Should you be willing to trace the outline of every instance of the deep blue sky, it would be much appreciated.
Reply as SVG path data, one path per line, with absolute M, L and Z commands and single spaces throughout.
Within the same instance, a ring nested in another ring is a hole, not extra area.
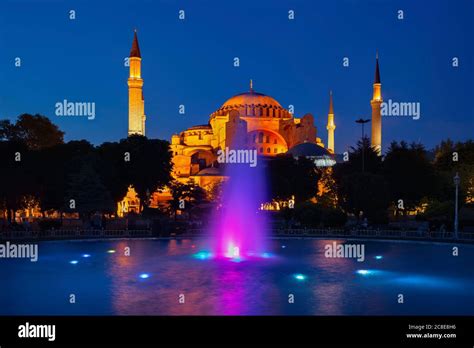
M 420 141 L 429 147 L 448 137 L 459 141 L 474 137 L 474 70 L 473 55 L 474 1 L 339 0 L 325 1 L 279 0 L 226 1 L 222 0 L 164 1 L 13 1 L 3 0 L 0 6 L 0 118 L 15 119 L 20 113 L 40 113 L 49 117 L 66 132 L 66 140 L 84 138 L 96 144 L 125 137 L 127 133 L 128 99 L 127 84 L 128 69 L 122 63 L 130 50 L 134 28 L 139 29 L 148 137 L 169 139 L 171 135 L 193 125 L 207 123 L 208 115 L 233 95 L 248 90 L 248 80 L 253 78 L 255 90 L 272 96 L 284 106 L 295 105 L 295 116 L 313 113 L 320 138 L 327 142 L 326 122 L 329 89 L 333 89 L 336 119 L 336 152 L 342 152 L 361 135 L 353 120 L 369 116 L 376 48 L 379 52 L 383 95 L 385 100 L 421 102 L 421 119 L 401 118 L 383 118 L 383 140 L 385 146 L 392 140 Z M 85 118 L 61 118 L 54 115 L 54 104 L 64 99 L 96 103 L 96 119 L 90 122 Z M 287 17 L 289 8 L 296 11 L 296 19 L 290 22 Z M 22 68 L 14 68 L 14 57 L 22 57 Z M 452 69 L 451 58 L 459 56 L 460 66 Z M 76 21 L 68 20 L 69 9 L 76 10 Z M 178 114 L 178 104 L 186 105 L 186 115 Z M 178 20 L 179 9 L 186 10 L 186 20 Z M 350 68 L 343 68 L 342 58 L 350 57 Z M 404 10 L 405 20 L 397 20 L 397 9 Z M 241 67 L 234 68 L 232 59 L 240 57 Z

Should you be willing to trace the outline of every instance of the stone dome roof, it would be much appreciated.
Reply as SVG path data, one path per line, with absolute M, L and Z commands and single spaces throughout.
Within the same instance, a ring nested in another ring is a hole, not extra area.
M 272 106 L 278 108 L 282 108 L 280 104 L 273 98 L 264 94 L 252 91 L 243 93 L 234 96 L 227 100 L 220 108 L 232 107 L 236 105 L 259 105 L 257 104 Z
M 333 156 L 328 150 L 314 143 L 309 142 L 305 142 L 294 146 L 287 151 L 287 153 L 292 155 L 296 157 L 300 156 L 311 157 Z
M 299 157 L 301 156 L 315 160 L 316 167 L 327 167 L 336 164 L 335 157 L 331 152 L 325 148 L 314 143 L 309 142 L 305 142 L 294 146 L 286 152 L 294 157 Z
M 229 99 L 215 112 L 210 116 L 217 115 L 225 115 L 234 109 L 239 112 L 240 116 L 245 117 L 268 117 L 287 118 L 291 118 L 292 116 L 288 111 L 281 106 L 279 102 L 272 97 L 261 93 L 256 92 L 252 89 L 248 92 L 237 94 Z

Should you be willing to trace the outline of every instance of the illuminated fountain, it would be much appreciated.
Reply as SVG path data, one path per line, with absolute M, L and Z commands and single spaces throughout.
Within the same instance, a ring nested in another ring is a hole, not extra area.
M 265 176 L 262 159 L 258 158 L 256 165 L 252 166 L 248 163 L 225 163 L 225 175 L 230 178 L 224 183 L 220 203 L 220 207 L 212 220 L 212 239 L 211 243 L 214 256 L 232 259 L 237 261 L 257 257 L 265 257 L 265 236 L 267 229 L 266 220 L 259 208 L 262 202 L 265 202 L 266 194 Z M 257 159 L 256 151 L 251 154 Z M 246 150 L 250 152 L 255 150 Z

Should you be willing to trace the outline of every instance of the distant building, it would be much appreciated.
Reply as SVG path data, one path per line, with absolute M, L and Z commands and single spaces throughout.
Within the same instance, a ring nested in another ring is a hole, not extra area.
M 273 157 L 279 154 L 288 153 L 296 157 L 305 156 L 314 160 L 318 167 L 327 167 L 335 164 L 335 120 L 332 90 L 329 96 L 329 108 L 327 120 L 327 149 L 319 137 L 313 115 L 309 113 L 298 119 L 272 97 L 254 90 L 253 84 L 251 80 L 249 91 L 235 95 L 226 101 L 215 111 L 211 113 L 207 124 L 194 126 L 172 136 L 170 148 L 173 154 L 174 176 L 177 180 L 184 181 L 193 180 L 202 187 L 209 188 L 226 178 L 219 168 L 217 151 L 232 148 L 236 137 L 244 137 L 243 147 L 257 151 L 259 156 Z M 141 55 L 136 31 L 135 31 L 130 57 L 130 76 L 128 80 L 129 92 L 129 135 L 136 134 L 145 135 L 145 125 L 146 117 L 144 112 L 143 81 L 141 74 Z M 377 55 L 373 97 L 371 101 L 372 111 L 372 145 L 380 152 L 381 146 L 381 89 L 379 68 Z M 122 201 L 118 206 L 125 212 L 128 204 Z

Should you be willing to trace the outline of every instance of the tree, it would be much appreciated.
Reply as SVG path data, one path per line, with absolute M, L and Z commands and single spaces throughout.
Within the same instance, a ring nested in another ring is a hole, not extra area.
M 43 170 L 51 169 L 50 163 L 44 163 L 39 150 L 50 148 L 63 143 L 63 132 L 47 118 L 38 114 L 33 116 L 28 114 L 24 114 L 19 116 L 17 120 L 14 124 L 7 120 L 0 121 L 0 149 L 3 167 L 0 175 L 0 179 L 2 183 L 0 187 L 0 199 L 7 212 L 7 219 L 11 223 L 17 210 L 24 209 L 41 196 L 41 192 L 48 192 L 42 184 L 40 172 Z
M 183 211 L 185 210 L 192 214 L 193 209 L 201 204 L 206 202 L 206 191 L 199 186 L 192 180 L 186 183 L 183 183 L 175 180 L 169 184 L 169 188 L 172 198 L 170 202 L 170 209 L 176 220 L 178 210 L 179 211 Z
M 131 183 L 128 178 L 126 171 L 124 150 L 122 144 L 114 142 L 106 142 L 99 146 L 96 151 L 98 158 L 98 172 L 99 172 L 104 184 L 107 188 L 115 202 L 120 202 L 126 194 Z
M 338 185 L 339 203 L 344 210 L 357 216 L 367 217 L 368 220 L 374 223 L 382 223 L 386 221 L 387 217 L 387 210 L 390 203 L 388 187 L 384 178 L 380 175 L 365 172 L 363 173 L 356 173 L 344 176 Z
M 333 171 L 332 166 L 328 168 L 324 168 L 320 169 L 321 176 L 319 182 L 319 187 L 317 197 L 317 202 L 323 206 L 329 208 L 335 208 L 337 205 L 337 187 L 336 182 L 333 175 Z
M 84 163 L 78 173 L 72 174 L 68 182 L 66 192 L 66 200 L 65 204 L 69 209 L 69 211 L 77 211 L 82 219 L 88 220 L 93 213 L 98 212 L 113 212 L 116 208 L 115 204 L 106 188 L 103 184 L 100 177 L 93 167 L 90 163 Z M 73 204 L 71 208 L 71 203 Z
M 330 227 L 334 228 L 337 227 L 342 227 L 346 223 L 347 217 L 345 213 L 339 208 L 323 206 L 322 204 L 309 202 L 304 202 L 296 206 L 294 210 L 294 216 L 302 225 L 302 226 L 311 228 Z
M 287 201 L 294 196 L 297 202 L 303 202 L 313 197 L 317 194 L 318 187 L 318 183 L 321 173 L 317 170 L 313 161 L 304 157 L 300 157 L 297 159 L 290 155 L 282 155 L 268 161 L 267 170 L 270 197 L 278 201 Z
M 80 171 L 85 163 L 89 163 L 96 166 L 97 161 L 94 155 L 94 146 L 85 140 L 80 141 L 71 141 L 65 144 L 60 144 L 37 151 L 35 166 L 36 170 L 36 175 L 34 194 L 40 201 L 42 211 L 55 210 L 62 212 L 64 209 L 64 203 L 66 198 L 68 182 L 72 176 Z
M 31 193 L 31 186 L 34 181 L 34 169 L 32 165 L 33 152 L 28 149 L 24 143 L 17 141 L 0 141 L 0 158 L 2 158 L 2 168 L 0 171 L 0 199 L 7 212 L 7 219 L 9 223 L 13 222 L 16 211 L 25 208 L 26 201 L 25 197 Z
M 15 125 L 12 124 L 10 120 L 0 120 L 0 141 L 5 141 L 14 140 L 15 138 Z
M 387 184 L 384 178 L 380 173 L 382 168 L 382 159 L 372 147 L 371 147 L 369 138 L 365 137 L 357 143 L 357 147 L 352 147 L 348 157 L 348 161 L 340 164 L 336 164 L 333 168 L 333 177 L 336 183 L 337 199 L 339 205 L 345 212 L 360 216 L 361 213 L 371 221 L 377 223 L 384 222 L 387 217 L 387 209 L 390 203 L 390 199 Z M 362 161 L 364 157 L 364 171 L 362 171 Z
M 436 182 L 434 168 L 428 159 L 423 145 L 414 143 L 410 145 L 402 141 L 400 144 L 396 142 L 392 142 L 386 155 L 383 164 L 382 173 L 388 184 L 391 200 L 398 207 L 400 201 L 404 205 L 401 211 L 412 210 L 419 205 L 421 200 L 425 197 L 429 196 L 435 189 Z
M 0 123 L 0 139 L 5 140 L 11 140 L 24 142 L 28 147 L 30 149 L 39 149 L 49 147 L 63 143 L 64 132 L 60 131 L 58 127 L 50 121 L 47 117 L 37 114 L 33 115 L 27 114 L 21 114 L 18 118 L 15 124 L 13 124 L 8 120 L 2 120 Z
M 356 147 L 351 146 L 348 156 L 348 160 L 343 163 L 336 166 L 338 172 L 342 174 L 347 175 L 362 172 L 366 172 L 374 174 L 379 174 L 382 164 L 382 157 L 378 155 L 377 151 L 372 148 L 369 138 L 365 137 L 358 141 Z
M 474 143 L 471 139 L 465 142 L 460 142 L 454 143 L 449 139 L 440 143 L 435 149 L 435 154 L 434 167 L 439 171 L 438 179 L 439 185 L 442 189 L 437 197 L 440 201 L 453 199 L 453 177 L 458 172 L 461 179 L 460 186 L 460 202 L 474 203 Z
M 169 149 L 169 142 L 156 139 L 147 139 L 146 137 L 138 135 L 133 135 L 125 139 L 121 139 L 120 143 L 123 159 L 118 169 L 120 174 L 124 176 L 125 180 L 134 187 L 140 199 L 140 212 L 144 203 L 147 207 L 150 193 L 154 192 L 158 189 L 163 187 L 171 181 L 172 162 L 171 161 L 172 155 Z

